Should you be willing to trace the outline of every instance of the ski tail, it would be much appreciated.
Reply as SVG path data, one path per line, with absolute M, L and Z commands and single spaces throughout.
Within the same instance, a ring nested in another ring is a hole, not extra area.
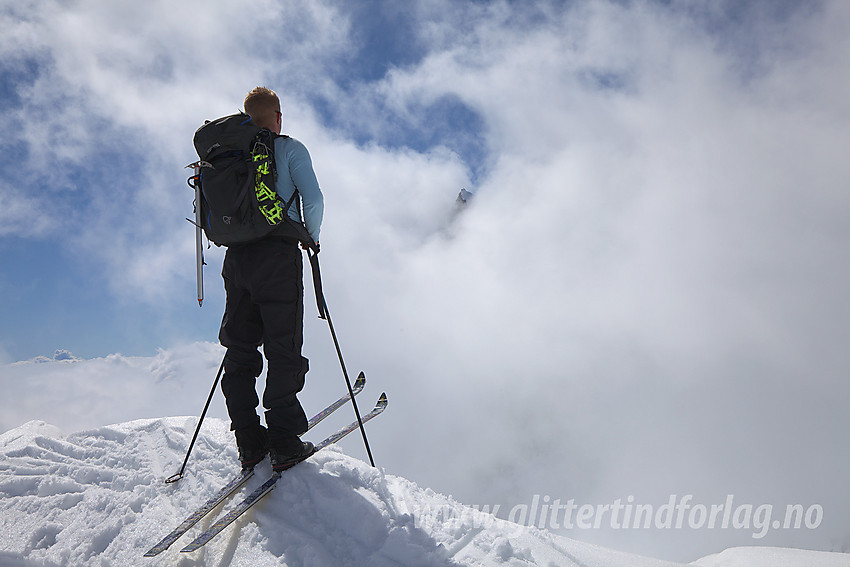
M 201 519 L 208 514 L 237 490 L 254 475 L 253 469 L 243 470 L 243 471 L 224 486 L 212 497 L 199 508 L 185 519 L 180 525 L 144 554 L 144 557 L 153 557 L 163 552 Z

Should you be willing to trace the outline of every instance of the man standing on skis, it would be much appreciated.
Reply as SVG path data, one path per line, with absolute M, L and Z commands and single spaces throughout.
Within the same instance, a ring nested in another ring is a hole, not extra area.
M 222 273 L 226 294 L 226 305 L 219 336 L 221 344 L 226 347 L 222 388 L 243 468 L 252 468 L 269 453 L 274 470 L 280 470 L 314 453 L 314 445 L 299 438 L 307 429 L 307 417 L 296 396 L 303 388 L 309 361 L 301 355 L 303 339 L 303 307 L 302 254 L 288 224 L 284 222 L 268 236 L 250 243 L 229 246 L 225 256 Z M 296 201 L 289 209 L 289 217 L 304 224 L 314 242 L 318 243 L 323 214 L 323 196 L 313 169 L 309 153 L 302 143 L 286 135 L 274 139 L 274 152 L 277 174 L 274 190 L 285 203 L 297 192 Z M 256 126 L 267 128 L 275 134 L 281 134 L 282 124 L 279 97 L 269 88 L 257 87 L 247 94 L 243 107 Z M 263 359 L 258 350 L 261 344 L 268 364 L 266 387 L 262 398 L 267 428 L 261 425 L 257 409 L 259 402 L 256 390 L 256 379 L 263 369 Z

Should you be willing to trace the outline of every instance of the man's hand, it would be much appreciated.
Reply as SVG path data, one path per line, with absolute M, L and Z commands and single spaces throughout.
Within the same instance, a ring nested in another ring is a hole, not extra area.
M 309 245 L 301 240 L 300 244 L 301 248 L 306 251 L 309 251 L 310 249 Z M 320 249 L 320 245 L 318 241 L 315 243 L 316 249 L 316 253 L 318 253 Z

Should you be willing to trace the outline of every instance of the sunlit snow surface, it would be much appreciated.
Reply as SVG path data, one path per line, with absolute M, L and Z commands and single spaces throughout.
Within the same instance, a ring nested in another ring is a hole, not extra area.
M 527 565 L 601 567 L 665 567 L 679 564 L 616 552 L 494 518 L 400 477 L 386 474 L 331 447 L 285 474 L 271 494 L 199 552 L 184 554 L 179 550 L 215 518 L 213 513 L 161 555 L 150 560 L 141 556 L 230 478 L 237 468 L 235 444 L 225 422 L 211 418 L 203 426 L 185 477 L 174 486 L 162 482 L 178 469 L 196 424 L 196 418 L 163 418 L 129 422 L 66 435 L 50 424 L 34 421 L 0 435 L 0 566 L 107 565 L 223 565 L 246 566 L 281 565 L 315 566 L 348 565 L 378 566 Z M 702 567 L 850 567 L 850 555 L 769 548 L 731 549 L 693 563 Z M 266 461 L 237 498 L 260 483 L 271 473 Z

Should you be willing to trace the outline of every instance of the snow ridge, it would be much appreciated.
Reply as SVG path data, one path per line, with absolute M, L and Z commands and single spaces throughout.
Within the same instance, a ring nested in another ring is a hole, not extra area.
M 164 553 L 151 561 L 141 555 L 235 473 L 236 449 L 225 421 L 209 419 L 199 436 L 187 474 L 176 486 L 162 483 L 179 466 L 197 419 L 178 417 L 134 421 L 67 435 L 43 422 L 31 422 L 0 435 L 0 566 L 152 565 L 173 564 L 252 566 L 276 565 L 319 566 L 335 565 L 448 567 L 463 565 L 534 565 L 590 567 L 672 567 L 678 564 L 616 552 L 501 520 L 347 456 L 333 446 L 286 473 L 266 499 L 197 553 L 180 554 L 180 546 L 214 521 L 213 513 Z M 700 567 L 754 565 L 758 557 L 770 558 L 771 565 L 839 567 L 850 565 L 846 555 L 772 549 L 761 553 L 736 553 L 734 549 L 699 561 Z M 243 490 L 252 490 L 271 473 L 268 463 L 263 463 Z

